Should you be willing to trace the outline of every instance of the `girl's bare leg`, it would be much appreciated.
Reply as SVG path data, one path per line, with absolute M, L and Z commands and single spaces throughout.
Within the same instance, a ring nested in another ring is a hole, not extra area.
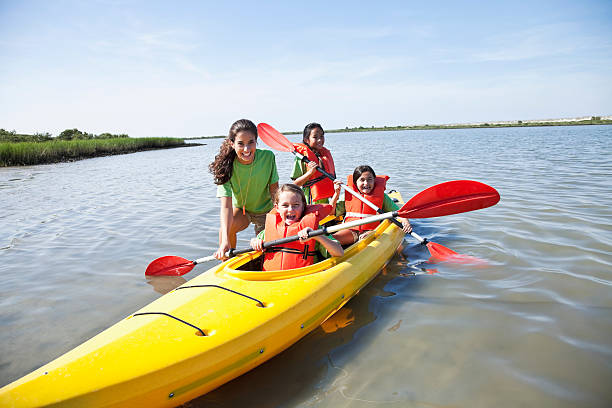
M 236 243 L 237 239 L 236 234 L 241 231 L 247 228 L 250 223 L 246 215 L 243 215 L 241 208 L 233 208 L 233 221 L 230 227 L 229 235 L 232 248 L 236 248 Z

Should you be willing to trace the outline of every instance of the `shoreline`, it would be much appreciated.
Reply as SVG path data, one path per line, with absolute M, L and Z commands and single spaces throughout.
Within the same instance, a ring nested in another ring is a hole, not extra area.
M 426 130 L 455 129 L 505 128 L 518 127 L 536 127 L 559 126 L 577 126 L 600 125 L 612 125 L 612 116 L 593 116 L 571 119 L 559 119 L 502 121 L 454 124 L 431 124 L 398 126 L 368 127 L 358 127 L 339 129 L 326 129 L 324 133 L 344 133 L 357 132 L 380 131 Z M 184 140 L 217 139 L 226 137 L 226 135 L 215 135 L 213 136 L 207 136 L 184 138 Z M 291 135 L 302 134 L 302 131 L 286 131 L 281 133 L 285 135 Z
M 350 128 L 325 130 L 326 133 L 345 133 L 356 132 L 379 131 L 423 130 L 459 129 L 494 128 L 529 127 L 566 126 L 610 125 L 612 125 L 612 116 L 598 117 L 593 116 L 575 119 L 534 120 L 523 121 L 519 120 L 515 121 L 505 121 L 453 124 L 446 124 L 432 125 L 426 124 L 420 125 L 369 127 L 362 127 L 364 126 Z M 302 134 L 302 132 L 284 132 L 284 134 Z
M 112 146 L 108 148 L 104 146 L 93 146 L 89 149 L 83 147 L 83 145 L 77 146 L 65 145 L 56 150 L 48 149 L 49 146 L 44 146 L 47 143 L 59 144 L 63 142 L 22 142 L 0 143 L 0 168 L 5 167 L 18 167 L 72 162 L 99 157 L 128 154 L 146 151 L 187 147 L 192 147 L 206 145 L 203 143 L 185 143 L 180 139 L 173 139 L 182 141 L 181 143 L 159 144 L 156 140 L 151 143 L 138 145 L 138 144 L 123 146 Z M 30 145 L 22 150 L 18 147 L 14 151 L 9 150 L 16 145 Z

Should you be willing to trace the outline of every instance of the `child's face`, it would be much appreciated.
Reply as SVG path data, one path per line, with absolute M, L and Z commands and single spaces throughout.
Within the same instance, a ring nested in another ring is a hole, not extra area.
M 243 130 L 236 134 L 234 142 L 231 143 L 237 155 L 239 162 L 243 164 L 249 164 L 253 162 L 255 154 L 256 146 L 256 136 L 252 132 Z
M 325 141 L 324 132 L 319 128 L 315 128 L 313 129 L 312 129 L 308 138 L 308 144 L 313 150 L 317 151 L 322 147 L 323 147 Z
M 288 191 L 284 191 L 279 194 L 278 201 L 275 205 L 275 207 L 281 218 L 285 223 L 286 225 L 290 225 L 299 222 L 304 211 L 302 199 L 298 194 Z
M 375 177 L 371 172 L 367 171 L 362 173 L 360 177 L 355 181 L 357 188 L 360 192 L 364 194 L 368 194 L 372 192 L 374 188 L 375 182 Z

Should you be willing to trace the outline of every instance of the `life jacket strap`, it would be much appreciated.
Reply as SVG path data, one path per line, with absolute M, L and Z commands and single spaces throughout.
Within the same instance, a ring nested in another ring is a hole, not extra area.
M 326 178 L 324 175 L 321 175 L 321 176 L 311 179 L 303 184 L 304 187 L 310 187 L 316 183 Z
M 282 252 L 302 255 L 302 259 L 307 259 L 309 256 L 313 256 L 317 255 L 317 251 L 308 251 L 310 245 L 305 245 L 304 250 L 300 250 L 295 248 L 277 247 L 273 247 L 265 248 L 264 251 L 270 253 Z

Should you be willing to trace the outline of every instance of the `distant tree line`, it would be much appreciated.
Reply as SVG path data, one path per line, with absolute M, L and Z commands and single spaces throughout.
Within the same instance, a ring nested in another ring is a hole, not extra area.
M 15 130 L 9 131 L 0 128 L 0 142 L 41 142 L 57 140 L 76 140 L 99 139 L 105 139 L 126 138 L 130 137 L 126 134 L 112 134 L 107 132 L 97 135 L 90 133 L 81 131 L 75 128 L 73 129 L 67 129 L 63 131 L 56 137 L 53 137 L 49 132 L 41 133 L 36 133 L 32 135 L 26 134 L 18 134 Z
M 343 129 L 326 129 L 326 133 L 355 132 L 371 131 L 408 130 L 449 129 L 480 128 L 520 127 L 558 126 L 593 125 L 612 125 L 612 120 L 604 118 L 600 116 L 591 116 L 590 118 L 546 121 L 539 122 L 535 121 L 527 121 L 519 120 L 514 123 L 510 122 L 489 123 L 459 124 L 454 124 L 432 125 L 428 124 L 420 125 L 402 125 L 377 127 L 373 126 L 369 127 L 362 126 L 356 127 L 346 127 Z M 298 134 L 302 132 L 284 132 L 284 134 Z
M 98 139 L 128 138 L 129 136 L 126 134 L 119 134 L 119 135 L 107 133 L 107 132 L 97 135 L 85 132 L 82 132 L 75 128 L 73 129 L 67 129 L 61 132 L 58 137 L 59 141 L 60 140 Z
M 50 133 L 35 133 L 34 135 L 18 134 L 15 130 L 9 131 L 4 129 L 0 129 L 0 142 L 42 142 L 52 140 L 54 139 Z

